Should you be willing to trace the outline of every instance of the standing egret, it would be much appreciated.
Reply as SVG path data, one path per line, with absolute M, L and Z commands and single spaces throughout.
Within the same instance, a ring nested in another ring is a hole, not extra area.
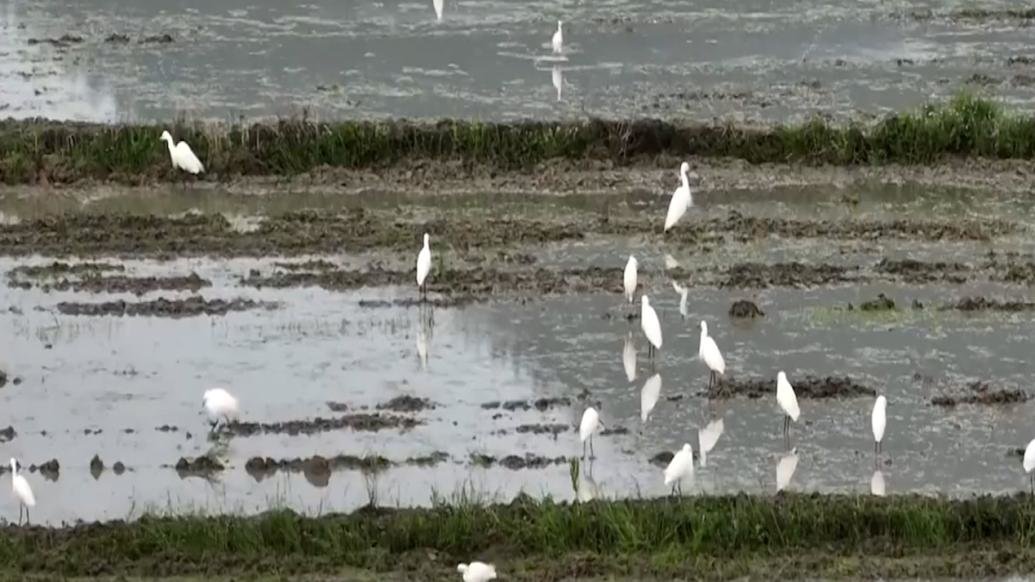
M 705 428 L 699 429 L 698 433 L 699 437 L 700 463 L 702 468 L 706 466 L 707 453 L 714 449 L 720 437 L 724 431 L 724 420 L 720 418 L 709 423 Z
M 796 422 L 800 416 L 800 411 L 795 393 L 784 372 L 780 371 L 777 378 L 777 402 L 785 414 L 784 419 L 783 432 L 785 436 L 789 435 L 790 424 L 792 420 Z
M 555 55 L 561 55 L 563 50 L 563 42 L 562 21 L 558 20 L 557 25 L 557 29 L 552 38 L 551 44 L 552 46 L 552 50 Z
M 679 310 L 683 319 L 687 318 L 688 312 L 687 302 L 688 298 L 688 288 L 679 284 L 673 280 L 672 283 L 673 288 L 680 297 Z
M 654 350 L 659 350 L 662 346 L 662 334 L 658 317 L 655 311 L 649 302 L 648 296 L 645 294 L 641 296 L 641 327 L 648 340 L 649 357 L 653 358 Z
M 624 288 L 624 292 L 630 304 L 633 302 L 634 297 L 637 286 L 637 273 L 638 263 L 634 256 L 630 255 L 625 267 L 623 280 Z
M 208 416 L 213 432 L 216 429 L 221 419 L 227 425 L 231 418 L 236 418 L 239 411 L 239 404 L 238 399 L 222 388 L 214 388 L 205 391 L 203 395 L 203 406 Z
M 692 448 L 690 444 L 685 443 L 680 451 L 676 453 L 664 471 L 664 484 L 667 486 L 672 486 L 672 493 L 675 494 L 678 488 L 680 494 L 682 493 L 681 489 L 682 481 L 693 476 L 693 461 Z
M 874 441 L 875 461 L 876 456 L 880 454 L 881 446 L 886 426 L 886 416 L 887 402 L 886 397 L 882 395 L 877 397 L 872 412 L 871 418 Z
M 705 321 L 701 321 L 701 328 L 699 348 L 699 357 L 706 365 L 710 369 L 710 374 L 708 387 L 709 391 L 715 384 L 719 382 L 719 378 L 724 375 L 725 369 L 725 361 L 714 339 L 709 336 L 707 324 Z
M 588 440 L 590 455 L 591 459 L 595 456 L 592 439 L 594 433 L 598 432 L 602 424 L 600 420 L 598 412 L 592 407 L 588 407 L 584 413 L 581 420 L 579 430 L 580 441 L 583 443 L 583 458 L 586 458 L 586 445 Z
M 441 21 L 443 17 L 444 5 L 444 0 L 433 0 L 433 6 L 436 16 L 437 21 Z
M 1023 460 L 1023 467 L 1026 473 L 1028 473 L 1031 477 L 1032 489 L 1032 493 L 1035 494 L 1035 472 L 1032 471 L 1035 470 L 1035 438 L 1028 443 L 1025 449 Z
M 797 466 L 799 460 L 796 447 L 779 459 L 776 470 L 777 492 L 784 490 L 789 485 Z
M 457 571 L 462 574 L 462 578 L 463 582 L 486 582 L 497 578 L 497 574 L 494 565 L 476 561 L 466 564 L 458 564 Z
M 431 269 L 430 237 L 428 233 L 424 233 L 422 249 L 419 251 L 416 263 L 416 281 L 422 296 L 422 300 L 426 300 L 426 296 L 427 290 L 426 281 Z
M 204 167 L 186 142 L 182 141 L 175 144 L 171 134 L 167 131 L 163 131 L 160 140 L 166 142 L 167 144 L 173 168 L 181 170 L 195 176 L 204 171 Z
M 22 509 L 25 513 L 26 524 L 30 522 L 29 508 L 34 507 L 36 502 L 33 492 L 28 482 L 23 476 L 18 473 L 18 462 L 13 456 L 10 460 L 12 475 L 12 490 L 19 503 L 19 517 L 18 524 L 21 524 Z
M 623 348 L 623 353 L 622 360 L 625 373 L 629 382 L 635 381 L 636 377 L 636 371 L 637 357 L 635 345 L 630 331 L 626 338 Z
M 689 171 L 689 164 L 686 162 L 682 162 L 680 169 L 681 184 L 673 193 L 666 216 L 664 227 L 664 231 L 667 231 L 674 226 L 692 204 L 692 199 L 687 172 Z
M 670 254 L 666 253 L 663 258 L 665 267 L 666 270 L 670 270 L 675 269 L 680 267 L 679 262 Z
M 871 494 L 875 496 L 882 497 L 886 495 L 886 485 L 884 475 L 879 469 L 876 468 L 871 478 L 870 485 Z
M 645 383 L 641 391 L 641 422 L 646 423 L 651 412 L 658 402 L 662 385 L 662 380 L 660 374 L 654 374 Z

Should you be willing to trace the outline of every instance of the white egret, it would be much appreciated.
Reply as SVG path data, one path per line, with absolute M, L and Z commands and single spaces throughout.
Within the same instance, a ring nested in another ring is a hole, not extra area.
M 237 417 L 239 410 L 239 400 L 223 388 L 214 388 L 205 391 L 203 395 L 203 404 L 214 432 L 221 419 L 225 423 L 229 423 L 230 419 Z
M 601 497 L 602 491 L 599 485 L 588 471 L 584 471 L 579 477 L 576 486 L 576 497 L 580 503 L 585 503 Z
M 12 490 L 19 503 L 19 517 L 18 524 L 21 524 L 22 509 L 25 512 L 26 524 L 30 522 L 29 509 L 36 505 L 36 501 L 32 490 L 27 480 L 23 476 L 18 473 L 18 462 L 13 456 L 10 460 L 12 475 Z
M 443 17 L 444 4 L 444 0 L 433 0 L 433 6 L 436 16 L 437 21 L 441 21 Z
M 798 459 L 797 449 L 795 448 L 779 459 L 776 470 L 777 492 L 784 490 L 789 484 L 797 467 Z
M 562 21 L 558 20 L 557 29 L 552 38 L 551 44 L 554 55 L 561 55 L 563 50 L 563 42 Z
M 624 292 L 630 304 L 633 302 L 634 297 L 637 286 L 637 273 L 638 263 L 636 259 L 633 255 L 630 255 L 625 267 L 623 280 Z
M 680 267 L 679 262 L 670 254 L 666 253 L 663 258 L 665 267 L 666 270 L 670 270 L 675 269 Z
M 667 486 L 672 486 L 672 493 L 675 494 L 678 487 L 680 495 L 682 493 L 681 488 L 682 481 L 693 476 L 693 463 L 692 448 L 689 443 L 685 443 L 680 451 L 676 453 L 664 471 L 664 484 Z
M 591 459 L 594 455 L 592 438 L 594 433 L 598 432 L 602 424 L 600 420 L 598 412 L 592 407 L 588 407 L 584 413 L 581 420 L 579 430 L 580 441 L 583 443 L 583 458 L 586 458 L 586 446 L 588 440 L 590 455 Z
M 558 102 L 562 101 L 563 81 L 563 74 L 562 70 L 559 66 L 555 65 L 552 68 L 551 78 L 553 87 L 555 88 Z
M 1028 443 L 1025 449 L 1023 460 L 1023 467 L 1026 473 L 1028 473 L 1031 477 L 1032 489 L 1032 493 L 1035 494 L 1035 472 L 1032 471 L 1035 470 L 1035 438 Z
M 625 373 L 629 382 L 635 381 L 636 377 L 636 371 L 637 357 L 635 345 L 632 336 L 631 331 L 627 336 L 623 348 L 622 360 Z
M 463 582 L 486 582 L 497 578 L 496 570 L 494 565 L 476 561 L 466 564 L 458 564 L 457 571 L 462 574 L 462 578 Z
M 673 288 L 680 297 L 679 310 L 683 319 L 687 318 L 688 312 L 687 302 L 688 298 L 688 288 L 679 284 L 676 281 L 672 281 Z
M 720 418 L 711 422 L 704 428 L 698 430 L 701 467 L 707 467 L 707 453 L 714 449 L 720 437 L 724 431 L 724 420 Z
M 641 327 L 648 340 L 649 356 L 653 358 L 654 350 L 659 350 L 662 346 L 662 334 L 658 317 L 655 311 L 649 302 L 648 296 L 645 294 L 641 296 Z
M 166 142 L 168 147 L 173 168 L 181 170 L 193 175 L 196 175 L 204 171 L 203 165 L 193 152 L 188 144 L 183 141 L 175 144 L 171 134 L 167 131 L 163 131 L 160 140 Z
M 791 421 L 797 422 L 800 412 L 796 396 L 792 386 L 787 379 L 785 372 L 779 371 L 777 379 L 777 402 L 785 414 L 784 418 L 783 433 L 788 436 Z
M 699 357 L 706 365 L 710 369 L 710 374 L 708 388 L 709 390 L 717 383 L 724 374 L 726 368 L 724 359 L 714 339 L 709 336 L 707 324 L 705 321 L 701 321 L 701 328 L 699 348 Z
M 424 300 L 426 300 L 426 294 L 427 290 L 426 281 L 431 269 L 430 237 L 428 233 L 424 233 L 422 249 L 418 253 L 416 264 L 416 282 Z
M 881 446 L 886 426 L 886 417 L 887 401 L 884 395 L 879 395 L 876 400 L 873 408 L 871 417 L 872 429 L 874 440 L 874 446 L 875 456 L 880 454 Z
M 647 380 L 641 390 L 641 422 L 646 423 L 647 419 L 659 400 L 662 381 L 660 374 L 656 373 Z
M 878 469 L 876 469 L 871 478 L 870 485 L 871 495 L 882 497 L 886 495 L 886 486 L 884 474 Z
M 680 169 L 680 174 L 681 184 L 674 192 L 671 199 L 666 216 L 664 227 L 664 231 L 667 231 L 674 226 L 692 204 L 692 198 L 690 190 L 688 175 L 689 165 L 687 162 L 682 162 Z

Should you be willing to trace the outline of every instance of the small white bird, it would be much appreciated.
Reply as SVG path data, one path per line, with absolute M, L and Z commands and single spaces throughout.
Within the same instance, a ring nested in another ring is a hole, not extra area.
M 427 290 L 426 281 L 431 269 L 430 237 L 428 233 L 424 233 L 422 249 L 418 253 L 416 264 L 416 280 L 418 287 L 421 292 L 423 300 L 426 300 L 426 294 Z
M 648 340 L 649 357 L 653 357 L 655 350 L 659 350 L 662 346 L 662 334 L 658 317 L 655 311 L 649 302 L 648 296 L 645 294 L 641 296 L 641 327 Z
M 433 7 L 435 11 L 437 21 L 441 21 L 443 17 L 444 5 L 444 0 L 433 0 Z
M 887 401 L 884 395 L 879 395 L 876 400 L 872 412 L 871 418 L 874 441 L 874 446 L 875 454 L 879 456 L 886 426 L 886 417 Z
M 726 368 L 724 359 L 715 341 L 708 333 L 707 323 L 701 320 L 701 328 L 699 348 L 699 357 L 706 365 L 710 369 L 710 374 L 708 388 L 709 390 L 720 381 L 720 379 L 724 374 Z
M 680 263 L 670 254 L 666 253 L 663 258 L 665 267 L 666 270 L 670 270 L 675 269 L 680 267 Z
M 1023 467 L 1026 473 L 1027 473 L 1031 476 L 1032 492 L 1035 495 L 1035 472 L 1032 471 L 1035 470 L 1035 438 L 1028 443 L 1025 449 L 1023 460 Z
M 22 511 L 24 508 L 26 524 L 30 522 L 29 509 L 36 505 L 36 501 L 32 490 L 27 480 L 23 476 L 18 473 L 18 462 L 13 456 L 10 460 L 12 475 L 12 490 L 19 503 L 19 517 L 18 524 L 21 524 Z
M 629 382 L 635 381 L 636 377 L 636 371 L 637 357 L 635 345 L 630 331 L 624 342 L 622 360 L 625 373 Z
M 221 420 L 226 424 L 232 419 L 237 417 L 239 410 L 239 400 L 223 388 L 214 388 L 205 391 L 203 395 L 203 406 L 208 416 L 213 432 L 216 428 Z
M 692 204 L 692 198 L 690 190 L 688 175 L 689 165 L 687 162 L 682 162 L 680 170 L 681 185 L 674 192 L 671 199 L 666 216 L 664 227 L 664 231 L 667 231 L 674 226 Z
M 641 390 L 641 422 L 646 423 L 651 412 L 658 402 L 662 385 L 661 375 L 656 373 L 647 380 Z
M 594 456 L 592 438 L 594 434 L 601 428 L 602 424 L 600 420 L 598 412 L 592 407 L 588 407 L 584 413 L 581 420 L 579 430 L 580 441 L 583 443 L 583 458 L 586 458 L 586 446 L 588 440 L 590 455 L 591 459 Z
M 193 175 L 196 175 L 204 171 L 203 165 L 193 152 L 188 144 L 183 141 L 175 144 L 171 134 L 167 131 L 163 131 L 159 141 L 166 141 L 169 151 L 173 169 L 179 169 Z
M 672 283 L 673 288 L 680 297 L 679 310 L 683 319 L 687 318 L 688 312 L 687 302 L 688 298 L 688 288 L 679 284 L 673 280 Z
M 797 466 L 799 460 L 796 447 L 787 454 L 782 457 L 778 462 L 776 470 L 777 492 L 784 490 L 789 485 Z
M 784 413 L 784 436 L 789 435 L 790 424 L 792 420 L 796 422 L 800 416 L 800 411 L 795 393 L 784 372 L 780 371 L 777 378 L 777 401 Z
M 553 35 L 551 43 L 553 52 L 556 55 L 561 55 L 563 51 L 563 42 L 562 21 L 559 20 L 557 24 L 557 30 Z
M 870 485 L 871 495 L 882 497 L 886 495 L 886 486 L 884 474 L 878 469 L 876 469 L 871 478 Z
M 693 477 L 693 461 L 692 448 L 690 444 L 685 443 L 680 451 L 676 453 L 664 471 L 664 484 L 667 486 L 672 486 L 672 493 L 675 494 L 678 488 L 679 493 L 682 493 L 681 488 L 682 480 Z
M 634 297 L 637 286 L 637 273 L 638 263 L 634 256 L 630 255 L 625 267 L 623 280 L 624 288 L 624 292 L 630 304 L 633 302 Z
M 457 571 L 462 574 L 462 578 L 463 582 L 486 582 L 497 578 L 496 570 L 494 565 L 476 561 L 468 564 L 458 564 Z
M 699 439 L 700 461 L 701 467 L 707 467 L 707 453 L 713 450 L 724 431 L 724 420 L 720 418 L 709 423 L 705 428 L 699 429 Z

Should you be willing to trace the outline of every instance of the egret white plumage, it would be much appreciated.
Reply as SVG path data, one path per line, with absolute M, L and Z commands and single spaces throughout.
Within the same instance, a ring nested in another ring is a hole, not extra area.
M 636 378 L 636 371 L 637 357 L 635 345 L 632 336 L 631 331 L 627 336 L 623 348 L 623 353 L 622 358 L 624 370 L 628 381 L 633 382 Z
M 671 254 L 666 253 L 663 258 L 666 271 L 674 269 L 681 267 L 679 263 Z
M 653 374 L 645 383 L 641 391 L 641 422 L 646 423 L 651 412 L 658 402 L 662 385 L 662 380 L 660 374 Z
M 887 401 L 884 395 L 879 395 L 876 400 L 872 411 L 871 418 L 872 429 L 874 440 L 874 445 L 875 455 L 879 455 L 886 426 L 886 417 Z
M 428 233 L 424 233 L 423 240 L 423 246 L 418 254 L 416 264 L 416 281 L 419 289 L 422 295 L 422 299 L 426 300 L 427 287 L 426 283 L 431 267 L 430 237 Z
M 884 474 L 878 469 L 876 469 L 871 478 L 870 485 L 871 495 L 882 497 L 886 495 L 886 486 Z
M 486 582 L 497 578 L 496 570 L 494 565 L 476 561 L 465 564 L 458 564 L 457 571 L 462 574 L 462 578 L 463 582 Z
M 598 413 L 595 408 L 590 407 L 585 410 L 580 423 L 579 432 L 580 440 L 583 445 L 583 458 L 586 458 L 586 446 L 588 441 L 590 456 L 594 457 L 592 437 L 599 430 L 602 425 Z
M 791 421 L 797 422 L 800 414 L 800 411 L 795 393 L 784 371 L 779 371 L 777 379 L 777 401 L 784 413 L 784 420 L 783 431 L 785 435 L 788 435 Z
M 182 141 L 174 144 L 174 140 L 168 131 L 163 131 L 160 140 L 167 143 L 172 165 L 175 169 L 179 169 L 192 175 L 196 175 L 204 171 L 203 165 L 186 142 Z
M 10 460 L 12 475 L 12 490 L 19 503 L 19 515 L 18 524 L 21 523 L 22 510 L 24 509 L 26 522 L 28 524 L 30 520 L 29 512 L 29 508 L 34 507 L 36 502 L 32 489 L 25 477 L 18 473 L 18 462 L 13 456 Z
M 649 302 L 648 296 L 645 294 L 641 296 L 641 327 L 648 340 L 649 356 L 653 358 L 654 350 L 659 350 L 662 346 L 662 334 L 658 317 L 655 311 Z
M 784 490 L 789 484 L 797 467 L 798 459 L 797 449 L 795 448 L 779 459 L 776 470 L 777 492 Z
M 558 102 L 562 101 L 563 83 L 563 71 L 559 66 L 555 65 L 552 68 L 551 78 L 552 84 L 556 91 Z
M 1026 473 L 1030 474 L 1032 487 L 1032 493 L 1035 494 L 1035 472 L 1032 471 L 1035 470 L 1035 438 L 1028 443 L 1025 449 L 1023 460 L 1023 467 Z
M 443 17 L 444 5 L 444 0 L 433 0 L 433 6 L 436 16 L 437 21 L 441 21 Z
M 231 419 L 236 418 L 239 412 L 239 400 L 223 388 L 214 388 L 205 391 L 203 395 L 203 406 L 207 414 L 213 431 L 215 430 L 221 420 L 227 425 Z
M 637 273 L 638 263 L 636 259 L 633 255 L 630 255 L 625 267 L 623 280 L 624 292 L 630 304 L 633 302 L 634 297 L 637 286 Z
M 679 310 L 683 319 L 687 318 L 688 312 L 687 302 L 688 298 L 688 288 L 679 284 L 676 281 L 672 281 L 673 288 L 680 297 Z
M 720 379 L 724 374 L 726 368 L 724 359 L 714 339 L 709 336 L 707 322 L 701 321 L 700 330 L 699 357 L 706 365 L 710 369 L 710 374 L 708 387 L 709 391 Z
M 687 162 L 682 162 L 680 169 L 680 174 L 681 184 L 674 192 L 671 199 L 666 216 L 664 227 L 664 231 L 667 231 L 674 226 L 692 204 L 692 195 L 691 195 L 688 175 L 689 165 Z
M 677 489 L 681 495 L 681 485 L 683 480 L 693 476 L 693 461 L 692 448 L 689 443 L 685 443 L 681 449 L 675 454 L 664 471 L 664 484 L 667 486 L 672 486 L 672 493 L 675 494 Z
M 556 32 L 552 36 L 551 44 L 554 55 L 561 55 L 563 51 L 563 42 L 562 21 L 558 20 Z
M 720 418 L 712 421 L 704 428 L 698 430 L 699 441 L 700 461 L 701 467 L 707 467 L 707 454 L 713 450 L 724 431 L 724 420 Z

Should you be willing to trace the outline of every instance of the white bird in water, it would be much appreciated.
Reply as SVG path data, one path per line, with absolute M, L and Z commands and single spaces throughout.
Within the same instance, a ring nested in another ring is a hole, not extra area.
M 12 490 L 19 503 L 19 517 L 18 524 L 21 524 L 22 512 L 24 508 L 26 524 L 30 522 L 29 509 L 37 504 L 32 490 L 27 480 L 23 476 L 18 473 L 18 462 L 13 456 L 10 460 L 12 475 Z
M 700 463 L 702 468 L 707 466 L 707 453 L 713 450 L 724 431 L 724 420 L 720 418 L 709 423 L 705 428 L 699 429 L 698 433 L 699 437 Z
M 496 570 L 494 565 L 476 561 L 466 564 L 458 564 L 457 571 L 462 574 L 462 578 L 463 582 L 486 582 L 497 578 Z
M 555 88 L 558 102 L 562 101 L 563 83 L 563 74 L 562 70 L 559 66 L 555 65 L 552 68 L 551 78 L 553 87 Z
M 598 432 L 602 424 L 600 420 L 598 412 L 592 407 L 588 407 L 584 413 L 581 420 L 579 430 L 580 441 L 583 443 L 583 458 L 586 458 L 586 446 L 588 440 L 590 455 L 591 458 L 595 456 L 592 439 L 594 433 Z
M 645 294 L 641 296 L 641 327 L 648 340 L 649 357 L 653 357 L 655 350 L 659 350 L 662 346 L 662 334 L 658 317 L 655 311 L 649 302 L 648 296 Z
M 880 454 L 882 442 L 886 426 L 886 416 L 887 402 L 886 397 L 882 395 L 877 397 L 872 411 L 871 420 L 874 440 L 875 462 L 876 456 Z
M 795 393 L 784 371 L 779 371 L 777 379 L 777 401 L 784 413 L 784 420 L 783 431 L 785 436 L 789 436 L 789 430 L 791 421 L 797 422 L 800 414 L 800 411 Z
M 558 20 L 557 29 L 553 35 L 551 44 L 554 55 L 561 55 L 563 51 L 563 42 L 562 21 Z
M 433 6 L 436 16 L 437 21 L 441 21 L 443 17 L 444 0 L 433 0 Z
M 666 216 L 664 227 L 664 231 L 667 231 L 674 226 L 692 204 L 692 198 L 690 190 L 688 174 L 689 166 L 688 162 L 682 162 L 680 169 L 680 174 L 681 184 L 674 192 L 671 199 Z
M 663 258 L 665 267 L 666 270 L 670 270 L 675 269 L 680 267 L 680 263 L 670 254 L 666 253 Z
M 651 412 L 658 402 L 662 385 L 661 375 L 656 373 L 647 380 L 641 390 L 641 422 L 646 423 Z
M 159 141 L 166 141 L 169 150 L 172 166 L 176 169 L 184 171 L 192 175 L 196 175 L 204 171 L 204 167 L 186 142 L 182 141 L 175 144 L 171 134 L 167 131 L 163 131 Z
M 689 443 L 685 443 L 680 451 L 676 453 L 664 471 L 664 484 L 667 486 L 672 486 L 672 493 L 675 494 L 678 488 L 679 493 L 682 493 L 681 489 L 682 481 L 687 478 L 691 478 L 694 474 L 692 448 Z
M 416 334 L 416 347 L 421 369 L 426 371 L 428 360 L 428 335 L 424 326 L 425 325 L 421 325 Z
M 717 345 L 714 340 L 708 333 L 707 323 L 701 320 L 701 328 L 699 348 L 699 357 L 706 365 L 710 369 L 710 374 L 708 388 L 709 390 L 719 382 L 725 371 L 725 361 Z
M 789 484 L 794 474 L 799 460 L 796 447 L 787 454 L 782 457 L 778 462 L 776 470 L 777 492 L 784 490 Z
M 1023 460 L 1023 467 L 1026 473 L 1027 473 L 1031 476 L 1032 492 L 1035 495 L 1035 473 L 1032 472 L 1035 470 L 1035 438 L 1028 443 L 1025 449 Z
M 679 310 L 683 319 L 687 318 L 688 312 L 687 302 L 688 298 L 688 288 L 679 284 L 676 281 L 672 281 L 673 288 L 680 297 Z
M 428 233 L 424 233 L 422 249 L 418 253 L 416 264 L 416 281 L 419 289 L 422 295 L 422 300 L 426 300 L 426 296 L 427 290 L 426 281 L 431 269 L 430 237 Z
M 886 486 L 884 474 L 878 469 L 876 469 L 871 478 L 870 485 L 871 495 L 882 497 L 886 495 Z
M 227 425 L 232 418 L 237 418 L 239 410 L 239 400 L 223 388 L 214 388 L 205 391 L 203 395 L 203 406 L 208 416 L 213 432 L 221 420 Z
M 636 259 L 633 255 L 630 255 L 625 266 L 623 280 L 624 292 L 630 305 L 633 301 L 637 285 L 637 273 L 638 263 Z
M 626 338 L 623 348 L 623 353 L 622 360 L 625 373 L 629 382 L 635 381 L 636 377 L 636 371 L 637 357 L 635 345 L 630 331 Z

